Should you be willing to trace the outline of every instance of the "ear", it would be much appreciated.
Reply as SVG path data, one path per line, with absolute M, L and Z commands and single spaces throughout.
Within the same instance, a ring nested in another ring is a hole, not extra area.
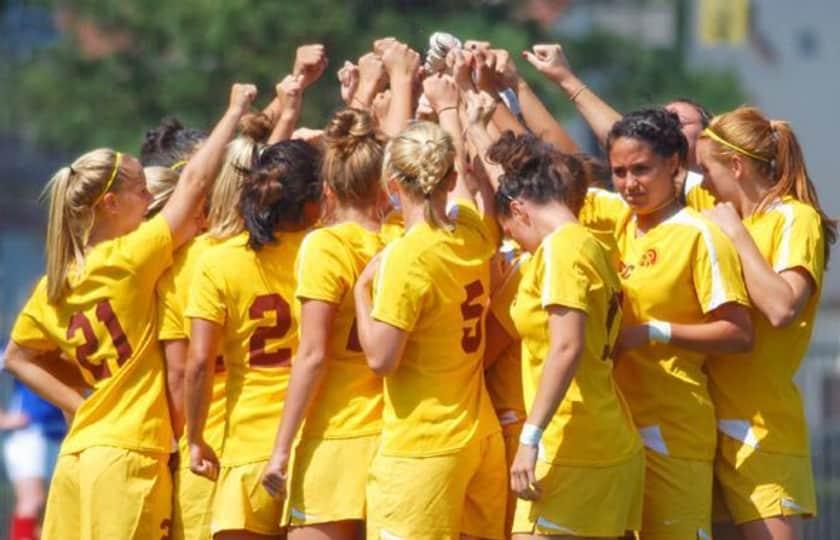
M 746 173 L 746 164 L 742 156 L 735 154 L 730 159 L 729 167 L 735 179 L 740 181 Z
M 101 199 L 98 204 L 103 210 L 109 213 L 116 213 L 119 211 L 118 207 L 119 205 L 118 196 L 116 193 L 109 191 L 103 195 Z
M 530 215 L 525 207 L 521 201 L 515 199 L 510 202 L 511 216 L 512 219 L 517 219 L 522 222 L 526 224 L 530 224 Z

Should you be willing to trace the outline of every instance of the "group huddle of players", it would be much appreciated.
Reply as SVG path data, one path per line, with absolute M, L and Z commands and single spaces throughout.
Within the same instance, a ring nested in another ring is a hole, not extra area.
M 297 126 L 306 91 L 326 71 L 324 46 L 303 45 L 265 110 L 252 112 L 256 87 L 234 83 L 228 108 L 209 134 L 169 120 L 147 134 L 139 159 L 111 149 L 91 150 L 57 172 L 50 182 L 45 274 L 15 322 L 5 360 L 10 373 L 73 417 L 50 487 L 42 534 L 44 539 L 170 539 L 331 538 L 337 539 L 572 538 L 711 539 L 713 520 L 735 524 L 728 532 L 750 540 L 800 538 L 801 519 L 816 512 L 806 421 L 793 376 L 807 351 L 836 224 L 822 212 L 791 126 L 747 106 L 713 117 L 690 99 L 620 115 L 575 77 L 560 45 L 536 45 L 522 57 L 568 96 L 605 148 L 607 161 L 583 154 L 521 76 L 509 52 L 436 32 L 424 58 L 405 44 L 388 37 L 338 72 L 343 107 L 320 130 Z

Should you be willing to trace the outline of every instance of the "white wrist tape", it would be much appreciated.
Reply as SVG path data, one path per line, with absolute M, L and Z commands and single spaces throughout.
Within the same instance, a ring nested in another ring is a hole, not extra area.
M 542 437 L 544 430 L 533 424 L 525 423 L 523 426 L 519 439 L 521 445 L 533 447 L 538 447 Z
M 667 344 L 671 341 L 671 324 L 667 322 L 654 320 L 647 323 L 648 327 L 650 341 Z

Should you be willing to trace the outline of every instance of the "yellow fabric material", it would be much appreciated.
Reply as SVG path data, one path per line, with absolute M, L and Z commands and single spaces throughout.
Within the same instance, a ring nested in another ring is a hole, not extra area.
M 115 447 L 97 446 L 87 448 L 77 453 L 65 453 L 59 457 L 50 486 L 41 536 L 43 540 L 110 540 L 115 538 L 137 540 L 169 538 L 170 529 L 171 501 L 172 488 L 170 475 L 167 466 L 167 457 L 163 455 L 142 453 Z
M 773 328 L 765 316 L 755 308 L 751 309 L 754 332 L 754 347 L 749 353 L 717 357 L 709 363 L 710 390 L 717 410 L 718 429 L 748 446 L 770 452 L 801 456 L 809 456 L 809 438 L 802 400 L 794 379 L 809 346 L 822 288 L 824 269 L 824 238 L 819 216 L 811 206 L 787 197 L 773 205 L 766 211 L 746 218 L 743 223 L 762 254 L 776 272 L 795 269 L 803 270 L 813 279 L 816 289 L 795 321 L 782 328 Z
M 264 460 L 232 467 L 222 467 L 216 482 L 216 490 L 213 498 L 211 532 L 215 534 L 224 531 L 244 530 L 265 535 L 278 535 L 283 532 L 287 524 L 284 518 L 284 504 L 279 500 L 271 497 L 260 483 L 261 474 L 268 461 Z
M 187 463 L 180 466 L 174 473 L 174 490 L 171 535 L 171 540 L 208 540 L 211 535 L 212 501 L 216 483 L 204 477 L 195 474 L 190 471 Z
M 578 217 L 580 223 L 591 230 L 607 251 L 610 259 L 617 268 L 620 258 L 615 238 L 615 228 L 617 220 L 629 211 L 629 207 L 623 199 L 620 194 L 597 188 L 589 188 Z
M 642 446 L 634 427 L 628 407 L 619 393 L 613 375 L 612 349 L 621 325 L 621 290 L 619 280 L 603 247 L 586 227 L 576 223 L 563 225 L 544 239 L 525 269 L 511 313 L 522 342 L 522 366 L 525 403 L 529 413 L 536 395 L 550 344 L 548 309 L 555 306 L 575 309 L 586 313 L 584 348 L 575 374 L 563 399 L 545 430 L 540 447 L 541 459 L 554 464 L 603 465 L 624 462 Z
M 220 457 L 222 465 L 229 467 L 269 459 L 281 416 L 290 373 L 290 362 L 297 349 L 300 307 L 294 295 L 296 284 L 293 269 L 294 261 L 306 231 L 291 233 L 276 232 L 276 241 L 255 252 L 247 246 L 248 233 L 242 233 L 207 249 L 197 264 L 186 312 L 187 317 L 208 320 L 223 327 L 221 350 L 227 375 L 226 392 L 226 428 L 224 448 Z
M 715 464 L 715 476 L 721 497 L 731 519 L 737 524 L 774 517 L 800 515 L 804 517 L 814 517 L 817 512 L 815 488 L 811 461 L 809 457 L 779 454 L 758 450 L 746 452 L 749 448 L 744 446 L 738 441 L 725 436 L 720 436 Z
M 536 501 L 517 500 L 513 526 L 513 533 L 583 537 L 623 537 L 626 531 L 637 531 L 641 528 L 642 508 L 642 486 L 644 479 L 644 453 L 640 448 L 622 462 L 603 467 L 592 467 L 551 464 L 538 460 L 535 475 L 541 490 L 541 497 Z
M 296 295 L 299 301 L 316 300 L 333 304 L 337 307 L 327 354 L 327 369 L 299 436 L 306 439 L 343 438 L 378 434 L 381 429 L 382 403 L 382 379 L 369 369 L 358 338 L 353 287 L 359 275 L 370 260 L 384 245 L 378 233 L 369 231 L 356 223 L 348 222 L 311 231 L 305 238 L 297 257 L 296 267 L 297 281 Z
M 686 176 L 684 188 L 684 192 L 687 206 L 699 212 L 712 208 L 716 205 L 717 202 L 713 194 L 703 186 L 703 176 L 695 172 L 689 171 Z
M 484 383 L 483 360 L 485 315 L 489 302 L 489 261 L 496 248 L 481 216 L 472 203 L 459 203 L 451 213 L 455 224 L 453 231 L 433 228 L 425 223 L 417 224 L 386 248 L 374 282 L 372 318 L 408 332 L 407 342 L 397 370 L 384 378 L 384 397 L 382 453 L 388 456 L 420 457 L 455 453 L 475 440 L 500 430 Z
M 624 327 L 656 320 L 685 324 L 698 324 L 708 320 L 708 314 L 726 303 L 749 304 L 737 253 L 728 238 L 712 223 L 691 209 L 685 208 L 639 237 L 634 218 L 629 213 L 617 225 L 617 242 L 622 258 L 620 273 L 624 292 Z M 672 344 L 652 343 L 622 353 L 617 359 L 615 377 L 632 411 L 634 420 L 648 446 L 673 457 L 712 461 L 716 437 L 714 408 L 709 394 L 704 366 L 708 355 L 678 347 Z
M 645 540 L 670 540 L 679 538 L 705 540 L 711 540 L 711 522 L 713 479 L 712 463 L 708 462 L 675 458 L 664 456 L 654 451 L 646 450 L 646 462 L 642 527 L 640 537 Z
M 295 450 L 288 490 L 288 501 L 291 527 L 349 520 L 363 520 L 366 516 L 366 487 L 370 466 L 379 445 L 379 435 L 347 439 L 301 440 Z
M 46 278 L 41 279 L 17 320 L 10 338 L 21 346 L 39 350 L 59 350 L 81 368 L 82 375 L 94 389 L 79 407 L 62 446 L 62 454 L 77 452 L 93 446 L 111 446 L 144 452 L 170 453 L 173 437 L 165 391 L 164 363 L 157 339 L 157 312 L 155 283 L 172 262 L 172 236 L 168 225 L 162 216 L 156 216 L 131 233 L 98 244 L 87 253 L 83 268 L 71 274 L 69 290 L 57 305 L 47 303 Z
M 504 538 L 505 498 L 500 496 L 506 489 L 505 449 L 501 434 L 495 433 L 473 441 L 456 453 L 440 456 L 420 458 L 393 457 L 377 454 L 371 467 L 367 490 L 368 507 L 367 536 L 369 540 L 389 539 L 420 540 L 459 540 L 461 533 L 481 538 L 498 539 Z

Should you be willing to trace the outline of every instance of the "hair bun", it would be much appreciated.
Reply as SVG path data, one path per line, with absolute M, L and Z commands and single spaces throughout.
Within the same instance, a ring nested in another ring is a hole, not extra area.
M 333 115 L 324 130 L 324 139 L 328 147 L 337 151 L 351 153 L 361 142 L 372 138 L 379 141 L 378 133 L 374 126 L 372 116 L 366 111 L 353 108 L 348 108 L 339 111 Z
M 175 117 L 166 117 L 161 121 L 160 125 L 146 132 L 141 149 L 141 153 L 153 153 L 165 148 L 172 143 L 178 132 L 185 128 Z
M 259 113 L 251 113 L 244 115 L 240 121 L 239 127 L 242 135 L 256 142 L 263 142 L 267 139 L 273 128 L 271 119 L 265 114 L 261 112 Z
M 541 158 L 545 153 L 545 144 L 538 138 L 531 134 L 515 135 L 511 130 L 506 130 L 501 136 L 490 148 L 487 153 L 488 158 L 502 167 L 505 174 L 510 175 L 522 176 L 525 172 L 538 166 Z

